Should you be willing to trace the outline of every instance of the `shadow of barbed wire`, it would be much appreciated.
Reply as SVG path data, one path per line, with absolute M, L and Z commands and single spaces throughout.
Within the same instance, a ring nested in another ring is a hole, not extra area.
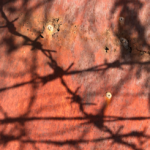
M 31 143 L 35 149 L 39 149 L 36 147 L 36 143 L 45 143 L 45 144 L 61 146 L 65 145 L 69 145 L 76 149 L 80 149 L 79 144 L 91 142 L 95 143 L 103 141 L 112 140 L 112 144 L 118 144 L 126 146 L 135 150 L 139 149 L 135 143 L 130 143 L 123 139 L 132 138 L 136 138 L 141 137 L 145 139 L 145 141 L 149 139 L 149 135 L 145 134 L 146 130 L 140 131 L 136 131 L 124 134 L 121 133 L 121 131 L 124 127 L 120 126 L 116 132 L 112 131 L 109 127 L 105 125 L 105 122 L 110 122 L 130 120 L 138 121 L 141 120 L 149 120 L 149 117 L 132 117 L 110 116 L 105 116 L 104 112 L 106 108 L 105 102 L 103 106 L 96 115 L 88 113 L 84 110 L 84 105 L 87 104 L 82 102 L 84 98 L 77 92 L 80 90 L 80 86 L 74 89 L 72 89 L 68 86 L 67 81 L 62 77 L 66 76 L 77 75 L 86 72 L 87 77 L 90 72 L 99 73 L 100 76 L 106 74 L 111 68 L 123 69 L 123 66 L 128 66 L 130 67 L 125 76 L 119 81 L 115 84 L 114 88 L 113 95 L 117 95 L 122 87 L 122 83 L 131 81 L 130 74 L 134 74 L 132 71 L 135 65 L 144 66 L 145 70 L 149 71 L 148 70 L 149 61 L 143 62 L 137 61 L 137 59 L 132 59 L 128 60 L 124 59 L 124 52 L 121 55 L 124 61 L 122 61 L 118 58 L 112 62 L 105 60 L 103 64 L 101 64 L 83 69 L 79 69 L 75 70 L 71 68 L 76 64 L 72 63 L 65 69 L 58 65 L 57 60 L 54 59 L 51 53 L 55 53 L 55 50 L 44 49 L 43 46 L 39 40 L 41 38 L 41 34 L 40 30 L 37 37 L 33 40 L 29 37 L 17 31 L 17 29 L 14 24 L 14 23 L 18 21 L 18 18 L 16 18 L 12 21 L 9 20 L 3 9 L 3 7 L 1 4 L 1 14 L 3 18 L 6 22 L 6 25 L 0 27 L 2 29 L 7 29 L 9 33 L 10 33 L 16 37 L 23 37 L 23 44 L 18 47 L 14 44 L 13 37 L 8 38 L 7 35 L 4 39 L 4 45 L 9 43 L 9 47 L 7 53 L 8 55 L 16 51 L 23 46 L 27 46 L 29 45 L 32 47 L 31 50 L 33 53 L 31 56 L 32 60 L 32 64 L 27 64 L 31 66 L 29 72 L 31 76 L 31 80 L 27 81 L 28 82 L 17 83 L 11 86 L 0 88 L 0 92 L 8 91 L 10 89 L 18 88 L 30 84 L 31 86 L 31 91 L 30 100 L 27 109 L 26 113 L 18 117 L 10 117 L 6 115 L 7 113 L 1 108 L 4 118 L 0 120 L 0 124 L 5 126 L 0 133 L 1 143 L 5 148 L 9 142 L 14 141 L 20 141 L 20 149 L 24 148 L 23 144 Z M 84 133 L 76 140 L 59 141 L 51 140 L 36 140 L 28 138 L 28 133 L 26 132 L 26 128 L 25 123 L 31 121 L 31 122 L 40 120 L 53 120 L 58 121 L 70 120 L 68 121 L 77 120 L 82 120 L 85 122 L 79 125 L 79 126 L 91 124 L 99 130 L 100 130 L 110 135 L 104 138 L 95 138 L 87 140 L 84 140 Z M 80 116 L 78 117 L 29 117 L 30 113 L 31 113 L 33 104 L 36 102 L 36 92 L 40 86 L 39 85 L 45 86 L 48 83 L 56 79 L 60 79 L 62 85 L 66 90 L 70 96 L 65 98 L 72 101 L 70 102 L 78 105 L 83 115 L 83 117 Z M 54 70 L 52 74 L 44 75 L 42 76 L 37 73 L 37 51 L 41 51 L 43 55 L 49 59 L 47 63 L 50 69 Z M 29 9 L 27 7 L 29 2 L 28 0 L 23 2 L 26 6 L 26 10 L 28 15 L 40 6 L 45 4 L 46 2 L 40 3 L 36 6 Z M 13 124 L 10 132 L 6 134 L 5 132 L 8 124 Z M 117 1 L 114 6 L 113 11 L 115 12 L 116 7 L 121 6 L 122 2 Z M 137 78 L 140 78 L 139 74 L 142 72 L 142 68 L 141 70 L 137 72 Z M 87 12 L 86 6 L 90 4 L 87 1 L 84 6 L 83 6 Z M 6 71 L 2 71 L 4 74 L 4 76 L 9 76 L 9 71 L 6 75 Z M 138 28 L 143 31 L 145 27 L 140 27 L 140 23 Z M 126 9 L 131 12 L 127 5 L 125 5 Z M 95 103 L 88 103 L 90 106 L 95 105 Z M 97 38 L 98 35 L 94 29 L 94 33 Z M 15 12 L 15 9 L 11 9 L 10 8 L 11 12 Z M 17 131 L 17 133 L 12 134 L 12 131 Z M 146 42 L 143 38 L 143 42 L 146 46 Z M 87 42 L 89 49 L 91 48 L 89 43 Z M 135 21 L 135 23 L 139 23 L 139 20 Z M 125 36 L 130 42 L 130 38 Z M 147 81 L 147 87 L 149 87 L 149 83 Z M 81 13 L 76 12 L 77 16 Z M 3 5 L 8 3 L 7 0 Z M 94 14 L 90 15 L 94 18 Z M 136 15 L 135 19 L 139 19 Z M 22 139 L 26 136 L 26 140 Z M 140 141 L 141 143 L 145 143 L 141 140 Z M 137 14 L 137 11 L 133 12 Z M 88 21 L 91 23 L 91 20 Z M 70 23 L 72 22 L 70 19 Z M 132 26 L 132 24 L 129 25 Z

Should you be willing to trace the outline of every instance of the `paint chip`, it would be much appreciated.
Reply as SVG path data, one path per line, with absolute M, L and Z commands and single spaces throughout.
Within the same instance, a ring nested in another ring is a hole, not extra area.
M 53 26 L 52 25 L 48 25 L 47 28 L 48 30 L 52 32 L 53 30 Z

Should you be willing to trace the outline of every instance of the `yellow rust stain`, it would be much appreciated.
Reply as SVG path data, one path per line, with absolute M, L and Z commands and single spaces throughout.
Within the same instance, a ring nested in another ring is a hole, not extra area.
M 106 95 L 106 99 L 107 107 L 110 103 L 112 98 L 112 94 L 109 92 L 107 92 Z
M 108 112 L 109 108 L 108 106 L 109 106 L 112 100 L 112 94 L 109 92 L 107 92 L 105 96 L 105 105 L 104 114 Z

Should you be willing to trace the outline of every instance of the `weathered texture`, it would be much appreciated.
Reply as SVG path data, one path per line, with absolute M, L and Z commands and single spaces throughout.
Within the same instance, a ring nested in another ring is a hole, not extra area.
M 135 150 L 139 149 L 150 150 L 150 129 L 149 125 L 150 95 L 150 13 L 150 0 L 104 0 L 19 0 L 1 0 L 0 3 L 0 94 L 0 149 L 5 150 L 59 150 L 81 149 L 90 150 Z M 106 94 L 108 92 L 112 93 L 112 97 L 111 101 L 107 101 Z M 48 25 L 53 26 L 53 30 L 48 29 Z M 122 43 L 123 38 L 126 42 Z

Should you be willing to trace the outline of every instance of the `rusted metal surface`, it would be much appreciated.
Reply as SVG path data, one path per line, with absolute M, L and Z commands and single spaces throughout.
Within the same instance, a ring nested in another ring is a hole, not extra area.
M 83 150 L 135 150 L 139 149 L 150 150 L 150 129 L 149 125 L 150 95 L 150 13 L 150 0 L 112 0 L 90 0 L 18 0 L 0 0 L 0 67 L 0 149 L 4 150 L 44 150 L 48 149 L 53 150 Z

